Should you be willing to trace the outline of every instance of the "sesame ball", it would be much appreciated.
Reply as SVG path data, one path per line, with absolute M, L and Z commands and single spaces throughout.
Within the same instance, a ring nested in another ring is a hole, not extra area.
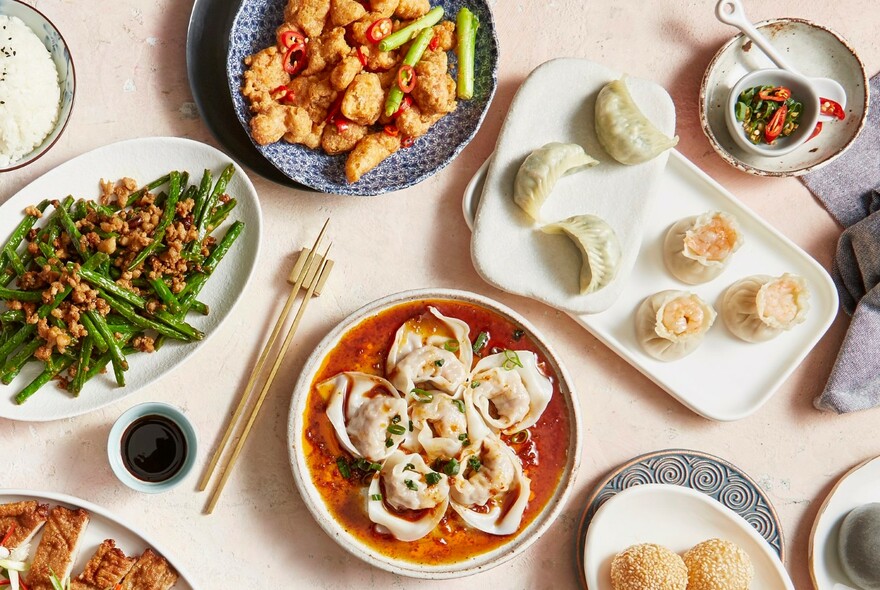
M 734 543 L 718 539 L 710 539 L 695 546 L 684 554 L 684 561 L 688 570 L 688 590 L 748 590 L 754 571 L 750 558 L 746 552 Z
M 632 546 L 615 556 L 612 562 L 611 568 L 612 590 L 686 590 L 688 581 L 687 569 L 681 557 L 665 547 L 653 544 L 642 544 Z

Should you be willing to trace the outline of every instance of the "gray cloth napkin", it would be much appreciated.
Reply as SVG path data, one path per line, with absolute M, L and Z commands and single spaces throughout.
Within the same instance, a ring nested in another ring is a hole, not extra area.
M 876 74 L 870 81 L 870 108 L 866 125 L 859 137 L 845 154 L 827 166 L 801 178 L 806 186 L 845 229 L 840 237 L 834 262 L 833 276 L 839 292 L 842 309 L 853 318 L 824 391 L 814 402 L 816 408 L 844 413 L 880 406 L 880 191 L 880 103 L 880 74 Z

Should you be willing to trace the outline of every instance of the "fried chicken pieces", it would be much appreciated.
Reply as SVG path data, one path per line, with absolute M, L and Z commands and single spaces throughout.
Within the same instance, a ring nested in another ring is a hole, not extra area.
M 414 87 L 395 116 L 387 117 L 383 112 L 389 89 L 397 83 L 397 73 L 409 44 L 388 52 L 380 51 L 370 27 L 383 19 L 391 19 L 391 29 L 396 31 L 430 10 L 429 0 L 373 0 L 366 5 L 354 0 L 289 0 L 284 13 L 285 22 L 277 29 L 276 44 L 246 58 L 242 90 L 253 114 L 250 123 L 252 138 L 262 146 L 281 140 L 323 150 L 330 155 L 349 153 L 345 167 L 347 182 L 354 183 L 401 147 L 427 132 L 433 124 L 456 108 L 456 83 L 449 74 L 446 52 L 455 46 L 455 23 L 444 21 L 434 26 L 434 42 L 415 68 L 416 80 Z M 304 49 L 295 45 L 303 38 Z

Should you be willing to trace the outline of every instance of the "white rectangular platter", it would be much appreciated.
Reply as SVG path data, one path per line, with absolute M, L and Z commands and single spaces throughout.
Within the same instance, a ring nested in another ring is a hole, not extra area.
M 571 315 L 575 320 L 624 359 L 683 404 L 704 417 L 720 421 L 739 420 L 757 411 L 790 375 L 827 330 L 838 312 L 838 295 L 831 277 L 813 258 L 750 210 L 734 196 L 678 152 L 673 149 L 656 193 L 647 206 L 642 246 L 632 271 L 625 281 L 618 299 L 605 312 L 589 315 Z M 721 294 L 736 280 L 755 274 L 780 275 L 785 272 L 797 274 L 805 279 L 811 292 L 811 308 L 804 323 L 770 341 L 757 344 L 743 342 L 732 335 L 719 317 L 701 345 L 693 354 L 669 363 L 656 360 L 644 353 L 636 339 L 634 318 L 637 308 L 646 297 L 666 289 L 686 290 L 696 293 L 719 311 Z M 745 243 L 734 256 L 728 268 L 717 278 L 705 284 L 692 286 L 681 283 L 666 270 L 662 255 L 662 241 L 669 227 L 679 219 L 712 210 L 721 210 L 734 215 L 741 224 Z M 479 179 L 475 177 L 465 196 L 465 216 L 472 216 L 473 205 L 480 195 Z
M 62 494 L 13 489 L 5 490 L 0 489 L 0 504 L 12 503 L 22 501 L 35 500 L 41 503 L 49 504 L 50 508 L 60 506 L 70 509 L 82 508 L 89 513 L 90 519 L 80 546 L 79 554 L 74 563 L 71 578 L 79 575 L 100 544 L 106 539 L 116 540 L 116 545 L 130 557 L 137 557 L 148 547 L 162 555 L 179 574 L 179 579 L 172 590 L 194 590 L 196 587 L 185 568 L 155 542 L 142 533 L 126 524 L 111 513 L 98 506 L 75 497 Z M 42 535 L 40 530 L 31 543 L 29 560 L 33 558 Z

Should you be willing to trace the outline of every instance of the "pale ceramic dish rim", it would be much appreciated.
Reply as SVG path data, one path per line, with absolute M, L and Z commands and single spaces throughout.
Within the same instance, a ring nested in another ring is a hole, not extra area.
M 855 131 L 847 142 L 837 151 L 820 162 L 789 171 L 773 171 L 760 168 L 745 163 L 721 145 L 715 136 L 715 131 L 709 124 L 706 106 L 709 78 L 721 56 L 727 52 L 731 46 L 745 38 L 740 32 L 721 46 L 713 56 L 702 76 L 699 95 L 699 115 L 702 131 L 715 152 L 728 164 L 739 170 L 753 175 L 771 177 L 784 177 L 799 176 L 819 169 L 831 163 L 848 150 L 859 136 L 865 125 L 870 107 L 869 94 L 869 81 L 863 62 L 851 44 L 833 29 L 806 19 L 783 17 L 761 21 L 754 24 L 757 29 L 778 23 L 800 23 L 827 32 L 838 40 L 852 55 L 860 67 L 863 86 L 863 97 L 865 108 Z
M 877 462 L 880 470 L 880 456 L 876 456 L 867 459 L 859 463 L 841 475 L 825 498 L 818 511 L 810 532 L 808 548 L 808 558 L 811 582 L 813 586 L 816 590 L 832 590 L 834 589 L 820 588 L 818 582 L 816 573 L 817 569 L 817 556 L 816 537 L 820 523 L 826 516 L 829 506 L 843 484 L 858 472 L 873 463 Z M 821 540 L 826 543 L 832 542 L 837 546 L 837 538 L 832 541 L 829 537 Z M 876 501 L 880 503 L 880 490 L 878 490 Z M 842 514 L 837 516 L 841 518 L 846 515 Z M 825 550 L 822 546 L 819 550 Z
M 76 89 L 77 85 L 75 63 L 68 43 L 56 25 L 45 14 L 35 7 L 18 0 L 6 0 L 33 12 L 41 18 L 57 33 L 63 48 L 67 50 L 67 54 L 69 58 L 72 83 L 70 106 L 65 116 L 64 111 L 63 100 L 62 98 L 59 114 L 59 118 L 52 130 L 36 148 L 19 159 L 4 167 L 0 167 L 0 174 L 20 169 L 36 161 L 52 149 L 63 134 L 71 118 L 76 98 Z
M 632 497 L 666 494 L 677 495 L 690 498 L 693 502 L 705 505 L 708 509 L 724 515 L 726 521 L 731 523 L 745 533 L 765 557 L 771 561 L 777 574 L 781 576 L 784 582 L 788 582 L 786 589 L 794 590 L 794 586 L 784 564 L 763 537 L 746 521 L 740 516 L 716 500 L 701 492 L 681 486 L 666 484 L 652 484 L 636 486 L 622 491 L 611 498 L 598 509 L 586 534 L 586 540 L 584 544 L 584 562 L 585 576 L 589 590 L 600 590 L 589 586 L 590 575 L 586 572 L 586 568 L 590 567 L 594 560 L 590 558 L 591 537 L 599 534 L 594 524 L 606 519 L 616 504 L 628 501 Z M 606 546 L 593 537 L 592 545 Z M 651 502 L 650 498 L 644 498 L 645 503 Z M 610 588 L 610 583 L 605 586 Z
M 163 402 L 144 402 L 128 409 L 115 421 L 108 436 L 107 447 L 108 462 L 114 474 L 119 481 L 135 491 L 151 494 L 166 492 L 180 485 L 193 469 L 198 452 L 198 444 L 196 432 L 191 422 L 180 408 Z M 180 427 L 187 444 L 187 455 L 179 471 L 167 480 L 160 482 L 146 482 L 135 477 L 125 467 L 122 460 L 121 443 L 125 430 L 135 421 L 147 415 L 158 415 L 170 419 Z
M 320 342 L 306 361 L 293 390 L 288 423 L 288 452 L 297 489 L 303 501 L 317 524 L 347 552 L 380 569 L 409 577 L 427 579 L 445 579 L 461 577 L 487 570 L 513 559 L 541 537 L 556 520 L 565 506 L 576 480 L 580 460 L 582 439 L 579 401 L 573 380 L 564 365 L 560 357 L 536 328 L 525 318 L 505 305 L 479 294 L 457 289 L 434 289 L 430 288 L 405 291 L 389 295 L 367 304 L 342 320 Z M 521 531 L 508 542 L 489 552 L 456 563 L 426 566 L 385 556 L 359 541 L 335 521 L 314 485 L 303 455 L 299 450 L 304 426 L 302 417 L 313 380 L 325 357 L 346 333 L 366 319 L 401 304 L 426 300 L 445 300 L 458 301 L 484 307 L 519 324 L 542 350 L 553 367 L 560 381 L 560 390 L 569 409 L 570 431 L 568 458 L 554 495 L 525 531 Z
M 90 502 L 68 494 L 53 492 L 46 492 L 20 488 L 12 488 L 6 489 L 0 488 L 0 503 L 16 498 L 25 498 L 33 500 L 41 500 L 63 505 L 68 508 L 81 508 L 93 515 L 97 515 L 109 523 L 135 536 L 164 557 L 178 573 L 179 577 L 177 584 L 184 581 L 192 590 L 198 587 L 193 581 L 193 577 L 185 568 L 181 566 L 179 561 L 171 557 L 172 553 L 161 544 L 156 542 L 154 537 L 149 536 L 137 527 L 133 526 L 107 509 Z M 85 536 L 89 535 L 89 528 L 86 528 Z

